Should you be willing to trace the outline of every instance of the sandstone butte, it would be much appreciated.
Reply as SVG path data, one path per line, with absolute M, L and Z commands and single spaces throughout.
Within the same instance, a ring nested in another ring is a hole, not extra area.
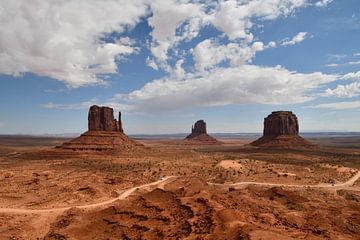
M 299 135 L 299 125 L 297 116 L 290 111 L 274 111 L 264 119 L 264 123 L 263 136 L 250 144 L 254 146 L 267 147 L 292 148 L 306 148 L 315 147 L 311 143 L 307 141 Z
M 221 142 L 217 140 L 213 137 L 207 134 L 207 130 L 206 123 L 204 120 L 199 120 L 192 126 L 191 133 L 191 134 L 186 137 L 185 140 L 189 142 L 203 144 L 221 144 Z
M 119 112 L 119 117 L 117 121 L 114 117 L 114 112 L 112 108 L 108 107 L 101 107 L 94 105 L 90 107 L 88 114 L 88 131 L 87 131 L 77 138 L 76 138 L 58 147 L 62 149 L 81 150 L 99 151 L 108 150 L 131 150 L 137 146 L 141 146 L 141 144 L 129 139 L 127 135 L 124 133 L 121 118 L 121 112 Z

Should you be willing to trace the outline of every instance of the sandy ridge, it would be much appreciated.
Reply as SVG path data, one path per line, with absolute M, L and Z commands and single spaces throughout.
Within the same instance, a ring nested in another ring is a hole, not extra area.
M 125 199 L 136 191 L 140 189 L 148 189 L 155 186 L 159 188 L 164 188 L 165 185 L 176 180 L 179 177 L 175 176 L 167 176 L 154 182 L 134 187 L 127 190 L 121 192 L 118 197 L 107 200 L 102 202 L 84 205 L 57 208 L 39 209 L 10 208 L 0 208 L 0 213 L 25 214 L 29 214 L 33 213 L 37 214 L 42 213 L 57 213 L 65 211 L 71 209 L 69 208 L 90 209 L 105 206 L 114 202 L 118 200 L 123 200 Z M 357 188 L 350 188 L 360 177 L 360 170 L 356 174 L 347 181 L 343 183 L 333 184 L 325 184 L 325 183 L 314 185 L 305 185 L 283 184 L 271 183 L 249 182 L 241 182 L 228 184 L 208 183 L 210 185 L 222 187 L 227 187 L 242 188 L 251 185 L 255 185 L 272 187 L 275 186 L 283 187 L 306 188 L 320 188 L 341 189 L 348 188 L 354 190 L 360 190 Z
M 145 189 L 154 186 L 158 186 L 162 184 L 164 185 L 173 181 L 178 177 L 174 176 L 168 176 L 166 177 L 165 177 L 160 180 L 150 183 L 134 187 L 127 190 L 121 192 L 121 193 L 118 197 L 107 200 L 102 202 L 90 204 L 75 206 L 57 208 L 35 209 L 13 208 L 0 208 L 0 213 L 11 213 L 20 214 L 41 213 L 50 213 L 61 212 L 71 209 L 69 208 L 89 209 L 107 205 L 112 203 L 118 200 L 124 200 L 134 192 L 137 190 L 141 189 Z

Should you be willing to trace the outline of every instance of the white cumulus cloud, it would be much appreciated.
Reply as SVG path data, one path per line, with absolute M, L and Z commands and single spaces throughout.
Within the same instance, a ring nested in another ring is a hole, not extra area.
M 105 2 L 94 0 L 45 1 L 41 0 L 28 1 L 24 0 L 2 1 L 0 5 L 0 73 L 17 76 L 27 72 L 49 77 L 62 81 L 70 87 L 76 87 L 101 83 L 102 79 L 97 75 L 116 73 L 117 69 L 116 59 L 132 54 L 137 51 L 128 39 L 116 39 L 111 43 L 100 40 L 105 36 L 113 32 L 124 32 L 127 28 L 135 26 L 147 12 L 147 6 L 145 0 L 109 0 Z
M 298 34 L 294 36 L 291 40 L 285 40 L 280 44 L 284 46 L 294 45 L 303 41 L 309 36 L 307 32 L 299 32 Z
M 3 1 L 0 5 L 0 73 L 8 74 L 16 76 L 28 72 L 60 80 L 70 87 L 76 87 L 103 83 L 102 75 L 118 72 L 118 61 L 140 51 L 135 40 L 125 37 L 117 37 L 108 42 L 104 40 L 113 32 L 125 34 L 142 20 L 147 21 L 151 29 L 150 36 L 144 36 L 151 55 L 144 59 L 144 63 L 155 70 L 164 70 L 168 72 L 164 78 L 151 81 L 140 89 L 127 94 L 118 95 L 121 103 L 112 101 L 105 102 L 112 106 L 120 106 L 127 109 L 157 110 L 179 108 L 191 106 L 207 106 L 250 103 L 277 104 L 302 103 L 314 99 L 314 92 L 327 83 L 337 80 L 340 76 L 320 73 L 302 73 L 291 71 L 279 66 L 269 67 L 250 65 L 257 53 L 276 46 L 275 42 L 264 43 L 255 36 L 253 30 L 254 23 L 260 24 L 264 21 L 275 20 L 281 17 L 291 16 L 297 9 L 310 6 L 322 7 L 330 4 L 330 0 L 315 1 L 305 0 L 223 0 L 218 1 L 196 0 L 111 0 L 104 1 L 94 0 L 43 1 L 39 0 L 29 1 L 19 0 L 15 1 Z M 327 95 L 340 96 L 353 96 L 359 93 L 359 82 L 355 76 L 348 75 L 346 79 L 351 79 L 352 83 L 327 90 Z M 180 49 L 181 44 L 196 38 L 205 26 L 212 26 L 221 33 L 208 39 L 201 39 L 199 43 L 189 49 Z M 48 103 L 41 106 L 45 108 L 66 109 L 82 109 L 97 101 L 89 101 L 76 104 L 64 104 Z M 286 46 L 297 44 L 312 36 L 305 32 L 300 32 L 291 38 L 283 40 L 280 44 Z M 193 67 L 188 64 L 191 56 L 194 61 Z
M 151 52 L 154 58 L 148 62 L 149 66 L 153 68 L 157 65 L 156 68 L 161 68 L 171 73 L 170 65 L 167 62 L 171 54 L 171 50 L 176 51 L 179 42 L 190 40 L 198 36 L 200 31 L 204 26 L 211 25 L 223 33 L 230 39 L 231 43 L 238 44 L 242 40 L 242 46 L 253 44 L 254 37 L 251 32 L 253 25 L 252 21 L 256 19 L 260 21 L 270 20 L 274 20 L 281 16 L 290 16 L 296 9 L 307 6 L 307 0 L 251 0 L 238 1 L 234 0 L 222 1 L 184 1 L 170 0 L 166 1 L 160 0 L 156 0 L 151 2 L 152 15 L 149 19 L 149 24 L 153 29 L 151 33 L 152 39 L 151 44 Z M 220 46 L 212 44 L 219 49 Z M 271 41 L 271 45 L 276 44 Z M 230 45 L 226 47 L 235 47 Z
M 224 44 L 220 44 L 210 39 L 208 39 L 201 42 L 195 47 L 193 51 L 193 55 L 195 60 L 195 66 L 197 70 L 202 71 L 210 69 L 219 64 L 228 60 L 231 66 L 239 66 L 251 61 L 251 59 L 255 56 L 256 52 L 265 50 L 265 45 L 261 42 L 254 42 L 252 45 L 235 43 Z M 273 46 L 272 42 L 270 46 Z
M 242 1 L 230 0 L 228 1 L 220 1 L 219 5 L 216 7 L 216 11 L 210 16 L 210 20 L 216 28 L 227 34 L 230 39 L 234 39 L 239 38 L 252 40 L 253 36 L 249 29 L 253 26 L 252 18 L 256 18 L 266 20 L 273 20 L 281 16 L 287 16 L 293 13 L 298 8 L 306 6 L 307 0 L 262 0 Z
M 166 68 L 167 65 L 165 64 L 168 59 L 168 50 L 176 43 L 185 39 L 191 39 L 196 36 L 202 25 L 201 20 L 204 15 L 201 4 L 191 3 L 185 1 L 169 0 L 165 1 L 161 0 L 154 0 L 151 4 L 152 15 L 147 21 L 152 28 L 151 37 L 152 35 L 151 50 L 152 54 L 156 59 L 151 61 L 150 66 L 154 68 L 157 59 L 159 63 L 160 67 Z M 177 31 L 182 25 L 183 27 L 181 34 L 177 34 Z
M 333 1 L 334 0 L 319 0 L 321 1 L 317 1 L 315 4 L 315 6 L 320 7 L 325 7 Z
M 350 98 L 356 96 L 358 96 L 360 92 L 360 71 L 356 72 L 348 73 L 342 76 L 341 79 L 345 80 L 349 80 L 353 82 L 346 84 L 340 84 L 334 89 L 327 89 L 326 91 L 326 95 L 328 96 L 332 96 L 344 98 Z
M 327 89 L 326 91 L 326 95 L 329 96 L 334 96 L 338 97 L 345 98 L 353 97 L 358 95 L 360 91 L 360 83 L 356 82 L 353 83 L 345 85 L 339 85 L 334 89 Z
M 103 83 L 102 75 L 121 72 L 121 64 L 118 70 L 118 60 L 137 53 L 139 49 L 133 40 L 126 38 L 114 39 L 110 41 L 103 40 L 113 32 L 123 33 L 135 26 L 144 16 L 152 30 L 149 37 L 149 47 L 152 55 L 144 60 L 149 66 L 156 70 L 162 69 L 171 74 L 181 68 L 169 65 L 169 60 L 176 63 L 183 58 L 177 55 L 179 42 L 188 41 L 198 36 L 200 31 L 204 26 L 212 25 L 229 38 L 231 42 L 226 45 L 212 44 L 216 49 L 227 51 L 239 51 L 242 56 L 230 59 L 231 62 L 242 61 L 247 51 L 260 51 L 251 48 L 259 46 L 260 41 L 253 43 L 254 37 L 252 33 L 253 21 L 275 20 L 279 17 L 288 16 L 300 8 L 309 6 L 308 0 L 237 0 L 219 1 L 161 0 L 109 0 L 105 1 L 93 0 L 44 1 L 38 0 L 31 1 L 23 0 L 3 1 L 0 5 L 0 73 L 18 76 L 27 72 L 60 80 L 70 87 L 78 87 L 87 85 Z M 270 42 L 268 47 L 275 47 L 275 42 Z
M 134 110 L 145 111 L 158 111 L 200 106 L 215 106 L 233 104 L 259 103 L 264 104 L 287 104 L 302 103 L 314 99 L 311 90 L 317 89 L 324 84 L 331 82 L 337 79 L 338 75 L 329 75 L 318 72 L 306 74 L 290 71 L 280 66 L 274 67 L 261 67 L 253 65 L 243 65 L 239 67 L 222 68 L 218 67 L 200 74 L 196 73 L 189 73 L 181 79 L 175 78 L 166 78 L 152 81 L 140 89 L 127 94 L 122 94 L 118 96 L 120 102 L 134 106 Z

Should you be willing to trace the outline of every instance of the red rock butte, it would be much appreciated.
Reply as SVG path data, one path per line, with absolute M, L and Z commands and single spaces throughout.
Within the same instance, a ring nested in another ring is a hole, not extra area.
M 191 134 L 186 137 L 185 140 L 188 141 L 195 143 L 206 144 L 220 144 L 222 143 L 211 136 L 207 134 L 206 122 L 203 120 L 199 120 L 192 126 L 191 133 Z
M 119 112 L 119 118 L 117 121 L 114 117 L 114 112 L 112 108 L 108 107 L 101 107 L 94 105 L 90 107 L 88 114 L 88 131 L 84 133 L 80 136 L 70 141 L 65 143 L 58 147 L 63 149 L 80 150 L 100 151 L 107 150 L 132 150 L 136 146 L 140 146 L 141 144 L 129 139 L 123 130 L 121 118 L 121 112 Z
M 112 132 L 114 131 L 123 133 L 121 118 L 121 112 L 119 112 L 119 118 L 117 121 L 114 117 L 113 109 L 109 107 L 100 107 L 96 105 L 94 105 L 90 107 L 88 115 L 88 130 L 91 131 L 103 131 Z
M 269 147 L 291 148 L 306 147 L 310 147 L 314 146 L 299 135 L 299 126 L 298 119 L 295 114 L 290 111 L 274 111 L 264 119 L 264 125 L 263 136 L 250 144 L 254 146 Z

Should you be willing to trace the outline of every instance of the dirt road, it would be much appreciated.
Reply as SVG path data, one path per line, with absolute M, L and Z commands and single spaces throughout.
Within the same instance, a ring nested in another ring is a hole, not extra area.
M 360 172 L 359 170 L 356 174 L 347 181 L 343 183 L 334 184 L 320 183 L 322 184 L 312 185 L 305 185 L 285 184 L 271 183 L 251 182 L 245 182 L 231 183 L 227 184 L 207 183 L 215 186 L 226 187 L 232 187 L 237 188 L 246 187 L 250 185 L 255 185 L 272 187 L 276 186 L 283 187 L 306 188 L 322 188 L 339 189 L 350 188 L 360 177 Z
M 148 190 L 152 187 L 164 188 L 165 185 L 177 179 L 177 176 L 168 176 L 157 181 L 150 183 L 131 188 L 127 190 L 121 192 L 118 197 L 107 200 L 102 202 L 84 205 L 67 207 L 46 209 L 34 209 L 12 208 L 0 208 L 0 213 L 25 214 L 29 214 L 33 213 L 37 214 L 46 213 L 59 213 L 75 207 L 81 209 L 90 209 L 105 206 L 110 204 L 118 200 L 123 200 L 125 199 L 136 191 L 142 189 Z M 343 183 L 333 184 L 329 184 L 305 185 L 282 184 L 272 183 L 246 182 L 242 182 L 227 184 L 207 183 L 214 186 L 225 187 L 243 188 L 250 185 L 255 185 L 272 187 L 275 186 L 283 187 L 306 188 L 319 188 L 340 189 L 349 188 L 359 190 L 358 188 L 351 188 L 351 187 L 360 177 L 360 171 L 347 181 Z
M 160 180 L 150 183 L 134 187 L 127 190 L 121 192 L 118 197 L 107 200 L 102 202 L 84 205 L 67 207 L 56 208 L 38 209 L 34 209 L 12 208 L 0 208 L 0 213 L 26 214 L 37 213 L 49 213 L 62 212 L 67 210 L 71 208 L 88 209 L 95 208 L 107 205 L 112 203 L 118 200 L 124 200 L 134 192 L 137 190 L 142 189 L 146 189 L 154 186 L 159 187 L 159 186 L 163 186 L 175 180 L 178 177 L 172 176 L 168 176 L 166 177 L 165 177 Z

